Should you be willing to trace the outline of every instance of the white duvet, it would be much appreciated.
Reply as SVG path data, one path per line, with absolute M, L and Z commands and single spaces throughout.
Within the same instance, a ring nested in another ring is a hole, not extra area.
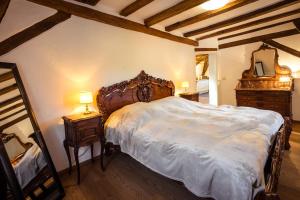
M 253 186 L 263 189 L 264 185 L 263 176 L 263 171 L 271 138 L 277 131 L 283 123 L 283 118 L 276 112 L 244 107 L 223 106 L 217 107 L 190 101 L 177 97 L 168 97 L 148 103 L 141 102 L 126 106 L 112 113 L 106 122 L 105 127 L 107 141 L 121 146 L 121 150 L 154 171 L 172 179 L 180 181 L 192 192 L 199 197 L 211 197 L 217 200 L 251 200 L 254 195 Z
M 25 154 L 19 162 L 15 165 L 14 166 L 14 170 L 17 178 L 21 187 L 23 188 L 27 186 L 32 179 L 36 177 L 41 170 L 46 166 L 46 162 L 44 159 L 43 153 L 37 144 L 34 144 Z

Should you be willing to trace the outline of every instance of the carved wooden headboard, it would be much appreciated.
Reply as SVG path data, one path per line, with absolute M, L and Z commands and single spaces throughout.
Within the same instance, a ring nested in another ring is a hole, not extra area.
M 127 105 L 132 104 L 138 102 L 148 102 L 159 99 L 174 95 L 175 89 L 173 82 L 150 76 L 143 71 L 141 71 L 139 75 L 133 79 L 126 81 L 121 82 L 107 87 L 102 87 L 99 91 L 97 97 L 97 103 L 99 111 L 103 116 L 103 119 L 106 120 L 111 113 Z

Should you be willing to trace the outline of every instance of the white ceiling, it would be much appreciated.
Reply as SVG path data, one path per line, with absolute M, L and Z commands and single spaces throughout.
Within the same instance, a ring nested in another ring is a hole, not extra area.
M 8 11 L 1 24 L 0 29 L 0 39 L 4 39 L 25 28 L 56 12 L 55 10 L 34 4 L 25 0 L 11 0 Z M 277 2 L 278 2 L 283 0 L 261 0 L 242 7 L 217 16 L 182 28 L 170 33 L 181 36 L 183 33 L 200 28 L 235 17 L 258 9 Z M 144 19 L 176 4 L 183 0 L 156 0 L 126 18 L 143 24 Z M 135 0 L 102 0 L 95 6 L 91 6 L 77 2 L 73 0 L 65 0 L 70 2 L 86 6 L 94 9 L 121 17 L 118 13 L 124 8 Z M 164 30 L 164 27 L 173 23 L 177 22 L 204 12 L 204 10 L 199 6 L 168 19 L 153 26 L 155 28 L 162 30 Z M 295 26 L 291 23 L 280 26 L 238 37 L 220 41 L 222 43 L 247 37 L 279 31 L 289 29 Z M 279 14 L 288 11 L 300 8 L 300 0 L 299 3 L 280 10 L 233 25 L 234 26 L 262 18 Z M 263 26 L 273 24 L 273 23 L 295 18 L 300 17 L 300 13 L 293 16 L 248 28 L 249 29 L 257 28 Z M 197 38 L 202 35 L 198 35 L 190 38 L 193 39 Z M 228 35 L 241 31 L 237 31 L 227 34 Z M 13 23 L 8 19 L 14 19 Z M 4 27 L 5 27 L 5 31 L 1 31 Z M 200 41 L 200 46 L 204 42 Z M 224 29 L 226 29 L 233 26 L 229 26 Z M 209 34 L 210 32 L 203 34 L 204 35 Z M 245 32 L 246 29 L 240 30 Z M 219 37 L 226 36 L 223 35 Z

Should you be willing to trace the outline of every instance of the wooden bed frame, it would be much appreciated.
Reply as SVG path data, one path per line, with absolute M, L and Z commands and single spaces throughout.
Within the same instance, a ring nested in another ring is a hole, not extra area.
M 115 84 L 111 86 L 101 88 L 97 96 L 97 104 L 100 112 L 103 116 L 103 122 L 105 122 L 111 113 L 127 105 L 132 104 L 138 102 L 148 102 L 170 96 L 174 96 L 175 88 L 173 82 L 150 76 L 143 71 L 139 75 L 133 79 Z M 266 185 L 265 190 L 257 194 L 254 199 L 257 200 L 280 200 L 279 195 L 276 193 L 281 166 L 284 149 L 285 141 L 285 131 L 286 133 L 285 125 L 283 125 L 272 140 L 272 144 L 269 149 L 269 155 L 264 169 L 265 175 L 265 179 Z M 107 155 L 111 149 L 112 145 L 108 143 L 105 149 Z M 254 191 L 254 185 L 253 188 Z

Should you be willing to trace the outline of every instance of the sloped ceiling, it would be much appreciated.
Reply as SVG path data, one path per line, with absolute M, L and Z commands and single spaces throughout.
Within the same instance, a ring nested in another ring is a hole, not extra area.
M 36 22 L 41 20 L 41 16 L 45 16 L 45 18 L 55 12 L 55 10 L 29 2 L 25 0 L 11 0 L 7 13 L 4 17 L 0 27 L 0 39 L 2 40 Z M 245 14 L 278 2 L 284 1 L 286 0 L 275 0 L 269 1 L 263 0 L 259 0 L 244 6 L 219 15 L 185 27 L 180 28 L 170 32 L 175 35 L 183 36 L 183 33 L 208 26 L 240 15 Z M 142 24 L 143 24 L 145 19 L 161 11 L 173 6 L 182 1 L 183 0 L 154 0 L 154 1 L 143 7 L 127 17 L 125 18 Z M 69 2 L 87 7 L 120 17 L 119 12 L 135 0 L 101 0 L 94 6 L 89 5 L 72 0 L 65 0 Z M 165 31 L 165 27 L 176 22 L 183 20 L 201 13 L 206 12 L 199 5 L 186 11 L 165 20 L 151 27 Z M 218 44 L 220 44 L 238 40 L 242 38 L 246 38 L 289 29 L 296 27 L 291 23 L 286 24 L 256 32 L 219 41 Z M 297 9 L 300 9 L 300 0 L 295 4 L 270 13 L 241 22 L 233 25 L 218 29 L 221 30 L 229 28 L 234 26 L 270 16 L 273 16 L 285 12 Z M 215 39 L 247 30 L 264 26 L 291 19 L 300 18 L 300 13 L 270 22 L 261 24 L 226 34 L 225 34 L 212 38 Z M 211 31 L 188 38 L 195 39 L 216 31 Z M 200 41 L 200 47 L 208 42 Z M 14 12 L 16 9 L 18 12 Z

